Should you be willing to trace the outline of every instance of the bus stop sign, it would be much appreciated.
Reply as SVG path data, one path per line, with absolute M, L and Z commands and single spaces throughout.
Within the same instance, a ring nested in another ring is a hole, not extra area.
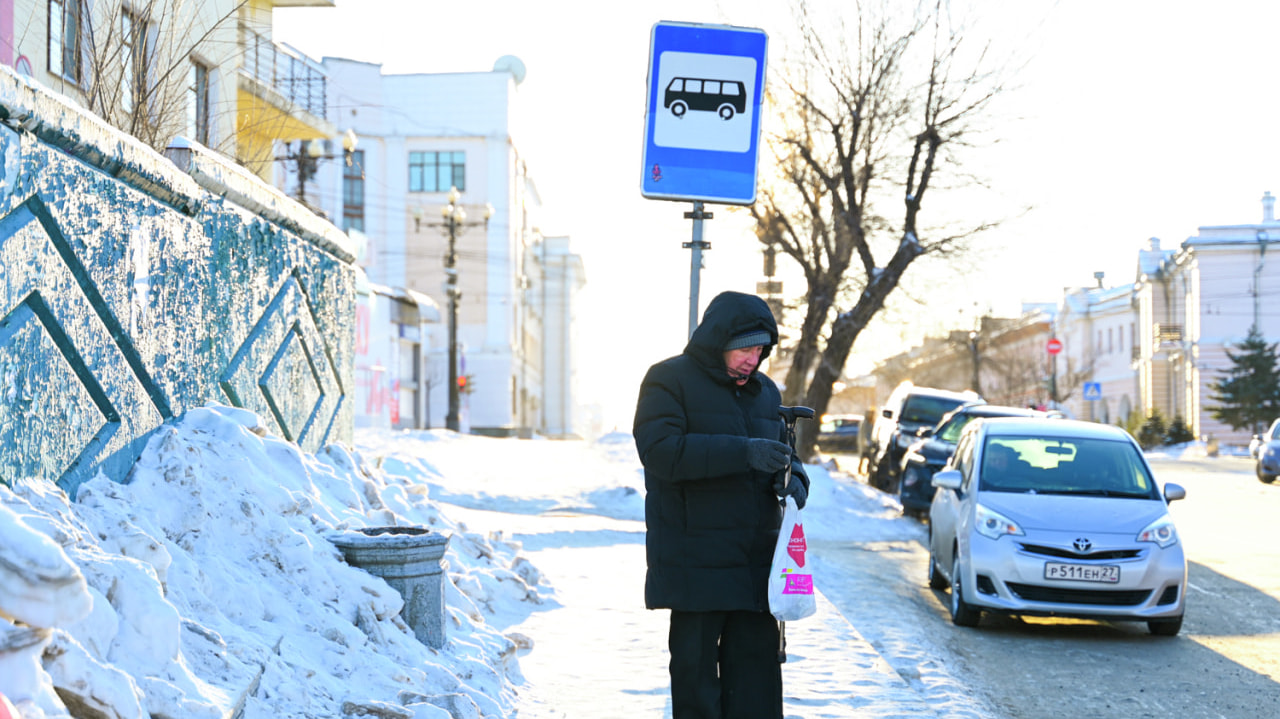
M 652 26 L 643 161 L 642 196 L 651 199 L 749 205 L 755 200 L 767 40 L 767 35 L 760 29 L 661 21 Z

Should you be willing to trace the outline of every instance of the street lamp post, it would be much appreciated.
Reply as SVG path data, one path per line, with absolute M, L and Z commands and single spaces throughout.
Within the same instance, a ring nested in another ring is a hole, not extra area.
M 976 330 L 968 333 L 972 364 L 972 377 L 971 381 L 974 392 L 981 396 L 982 392 L 981 388 L 980 365 L 979 334 Z
M 460 391 L 458 369 L 458 342 L 457 338 L 458 308 L 461 292 L 458 286 L 456 243 L 458 234 L 468 227 L 487 225 L 493 213 L 492 205 L 486 204 L 483 222 L 467 223 L 465 210 L 459 205 L 460 193 L 452 186 L 448 195 L 448 204 L 442 208 L 442 227 L 446 230 L 448 238 L 448 248 L 444 258 L 448 306 L 448 408 L 445 421 L 446 428 L 453 431 L 460 431 L 459 409 L 460 405 Z
M 297 167 L 297 199 L 304 205 L 308 204 L 305 197 L 305 184 L 316 176 L 318 160 L 343 158 L 347 166 L 351 166 L 358 141 L 353 130 L 349 129 L 342 135 L 343 154 L 324 154 L 322 143 L 316 139 L 298 141 L 298 146 L 296 150 L 289 147 L 285 155 L 276 157 L 276 161 L 288 161 L 295 162 Z

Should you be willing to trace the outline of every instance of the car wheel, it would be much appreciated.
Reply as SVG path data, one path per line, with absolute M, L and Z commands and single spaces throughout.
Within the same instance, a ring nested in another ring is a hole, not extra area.
M 1256 475 L 1259 480 L 1260 481 L 1265 484 L 1269 484 L 1275 481 L 1277 475 L 1269 474 L 1263 471 L 1261 463 L 1256 465 Z
M 946 589 L 949 584 L 947 580 L 941 573 L 937 565 L 935 555 L 930 551 L 928 570 L 928 583 L 930 588 L 936 590 Z
M 670 110 L 675 117 L 682 118 L 685 114 L 687 110 L 687 105 L 681 101 L 677 101 L 670 106 Z
M 1180 616 L 1170 620 L 1154 620 L 1148 621 L 1148 629 L 1151 634 L 1159 636 L 1176 636 L 1180 631 L 1184 618 Z
M 726 121 L 732 119 L 735 113 L 733 106 L 726 104 L 719 107 L 718 113 L 722 120 Z
M 963 598 L 963 587 L 958 552 L 956 557 L 953 561 L 951 582 L 950 603 L 950 611 L 953 623 L 958 626 L 967 627 L 974 627 L 978 624 L 981 612 L 965 602 Z

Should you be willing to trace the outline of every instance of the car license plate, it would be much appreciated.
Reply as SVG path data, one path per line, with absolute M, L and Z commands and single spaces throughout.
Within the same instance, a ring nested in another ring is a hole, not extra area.
M 1085 565 L 1047 562 L 1043 573 L 1046 580 L 1081 581 L 1103 583 L 1118 583 L 1120 578 L 1120 566 L 1110 565 L 1103 566 L 1093 565 Z

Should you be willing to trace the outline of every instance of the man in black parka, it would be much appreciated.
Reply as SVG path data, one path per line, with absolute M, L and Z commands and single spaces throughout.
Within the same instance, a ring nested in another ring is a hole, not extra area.
M 652 365 L 640 388 L 633 433 L 645 471 L 647 543 L 646 607 L 671 609 L 669 640 L 673 719 L 779 719 L 782 715 L 781 669 L 778 660 L 779 629 L 767 602 L 768 576 L 782 517 L 778 495 L 791 494 L 802 507 L 808 494 L 808 479 L 788 445 L 780 441 L 786 431 L 777 411 L 782 401 L 776 383 L 756 370 L 778 341 L 777 325 L 766 303 L 756 296 L 727 291 L 712 299 L 682 354 Z M 789 462 L 794 473 L 789 486 L 782 487 L 781 479 Z

